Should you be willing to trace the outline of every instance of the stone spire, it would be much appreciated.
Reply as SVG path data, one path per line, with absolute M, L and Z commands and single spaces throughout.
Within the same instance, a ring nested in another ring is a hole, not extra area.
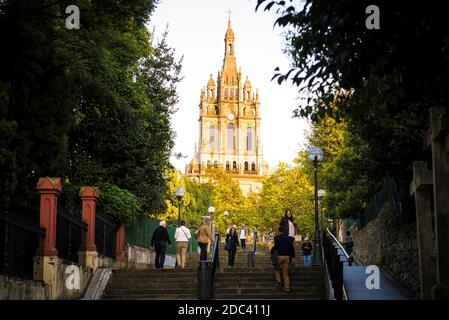
M 231 22 L 229 19 L 228 27 L 226 32 L 224 42 L 225 40 L 225 52 L 222 69 L 221 76 L 222 83 L 229 84 L 234 82 L 232 81 L 237 81 L 238 77 L 238 71 L 236 63 L 235 48 L 235 41 L 234 32 L 231 26 Z

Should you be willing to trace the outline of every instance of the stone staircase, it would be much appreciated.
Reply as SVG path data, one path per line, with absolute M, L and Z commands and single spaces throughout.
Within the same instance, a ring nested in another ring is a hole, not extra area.
M 287 294 L 280 291 L 276 286 L 270 256 L 267 248 L 262 246 L 258 247 L 255 257 L 255 268 L 247 268 L 247 252 L 238 249 L 235 260 L 234 268 L 228 268 L 228 255 L 221 244 L 220 249 L 220 267 L 215 280 L 214 299 L 325 299 L 324 273 L 322 269 L 314 267 L 308 269 L 304 268 L 299 248 L 296 248 L 297 255 L 296 266 L 289 269 L 291 287 L 291 292 Z M 197 276 L 199 256 L 196 252 L 188 257 L 185 269 L 115 270 L 106 288 L 103 299 L 157 300 L 197 299 Z
M 145 270 L 115 270 L 106 288 L 103 299 L 138 300 L 166 300 L 187 299 L 185 300 L 197 299 L 197 268 L 188 268 L 184 269 L 167 269 L 159 270 L 155 269 Z
M 290 282 L 291 292 L 287 294 L 283 292 L 275 286 L 275 279 L 268 249 L 264 247 L 259 247 L 255 257 L 255 268 L 247 268 L 247 256 L 245 252 L 239 251 L 236 255 L 235 264 L 233 268 L 227 268 L 227 255 L 220 257 L 221 272 L 216 275 L 214 297 L 216 299 L 321 299 L 325 299 L 325 286 L 323 269 L 314 267 L 308 269 L 304 268 L 299 248 L 296 248 L 296 266 L 289 269 Z

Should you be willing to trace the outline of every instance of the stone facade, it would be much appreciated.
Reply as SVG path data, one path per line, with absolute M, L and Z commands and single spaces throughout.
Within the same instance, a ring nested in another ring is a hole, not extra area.
M 416 223 L 399 226 L 396 222 L 393 211 L 389 204 L 385 204 L 378 217 L 369 223 L 361 230 L 357 230 L 353 225 L 350 229 L 355 244 L 354 249 L 355 256 L 365 265 L 377 265 L 389 274 L 403 286 L 408 291 L 414 295 L 419 296 L 420 287 L 418 257 Z
M 207 174 L 208 168 L 221 168 L 230 174 L 234 180 L 238 181 L 244 194 L 250 191 L 258 192 L 261 187 L 260 177 L 268 173 L 268 165 L 263 159 L 263 153 L 260 135 L 260 127 L 261 123 L 259 94 L 258 89 L 254 91 L 247 76 L 244 84 L 241 69 L 237 69 L 235 50 L 235 37 L 229 21 L 225 37 L 225 52 L 222 69 L 218 73 L 216 82 L 211 74 L 207 86 L 201 91 L 199 109 L 199 144 L 195 149 L 194 157 L 186 167 L 186 172 L 189 177 L 203 183 L 208 180 Z

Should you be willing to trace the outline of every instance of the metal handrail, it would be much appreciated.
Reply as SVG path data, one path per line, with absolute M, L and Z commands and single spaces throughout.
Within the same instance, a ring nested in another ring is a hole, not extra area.
M 219 269 L 219 253 L 220 237 L 218 233 L 216 233 L 214 238 L 214 242 L 212 250 L 211 260 L 200 260 L 200 263 L 198 271 L 198 299 L 202 300 L 205 299 L 213 299 L 214 293 L 214 283 L 216 274 Z
M 343 252 L 346 258 L 349 259 L 349 254 L 347 252 L 337 239 L 330 231 L 328 228 L 326 230 L 328 234 L 332 237 Z
M 330 232 L 326 233 L 323 232 L 323 242 L 322 242 L 324 253 L 324 259 L 326 266 L 326 271 L 331 281 L 333 290 L 333 295 L 336 300 L 347 300 L 347 296 L 346 291 L 344 285 L 343 276 L 344 270 L 343 263 L 340 259 L 341 255 L 338 250 L 336 246 L 334 246 L 333 239 L 335 239 L 332 234 L 330 238 L 326 234 L 331 234 Z
M 253 247 L 252 252 L 255 253 L 256 253 L 257 243 L 257 232 L 254 232 Z
M 326 230 L 329 235 L 333 238 L 339 247 L 343 252 L 344 253 L 346 258 L 349 259 L 350 255 L 347 252 L 344 247 L 336 237 L 332 234 L 328 228 Z M 354 260 L 358 265 L 362 265 L 362 264 L 352 253 L 351 255 Z
M 212 268 L 212 287 L 215 277 L 216 271 L 219 267 L 219 251 L 220 239 L 220 235 L 217 233 L 216 232 L 214 239 L 214 244 L 211 258 Z

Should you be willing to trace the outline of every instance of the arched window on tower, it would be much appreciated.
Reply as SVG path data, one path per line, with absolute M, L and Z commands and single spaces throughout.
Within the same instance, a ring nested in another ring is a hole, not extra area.
M 247 129 L 246 146 L 246 150 L 248 151 L 252 151 L 252 144 L 253 140 L 252 135 L 252 128 L 248 127 Z
M 239 90 L 237 89 L 235 89 L 235 97 L 238 98 L 239 92 Z
M 218 163 L 216 160 L 214 163 L 214 168 L 218 168 Z
M 213 99 L 214 97 L 214 93 L 213 89 L 210 89 L 209 94 L 209 98 Z
M 209 131 L 209 149 L 213 151 L 214 149 L 215 151 L 215 135 L 216 133 L 215 126 L 210 126 Z
M 245 162 L 244 165 L 244 170 L 247 171 L 249 170 L 248 163 L 249 162 Z
M 209 170 L 211 163 L 208 159 L 207 163 L 207 167 Z
M 252 162 L 251 167 L 251 169 L 254 173 L 256 170 L 256 166 L 255 162 Z
M 227 149 L 230 150 L 234 150 L 235 148 L 235 128 L 233 124 L 229 124 L 227 128 Z
M 230 170 L 230 164 L 228 160 L 226 163 L 226 170 Z
M 236 161 L 233 161 L 233 170 L 237 170 L 237 166 Z
M 228 52 L 231 56 L 232 52 L 232 44 L 228 44 Z

